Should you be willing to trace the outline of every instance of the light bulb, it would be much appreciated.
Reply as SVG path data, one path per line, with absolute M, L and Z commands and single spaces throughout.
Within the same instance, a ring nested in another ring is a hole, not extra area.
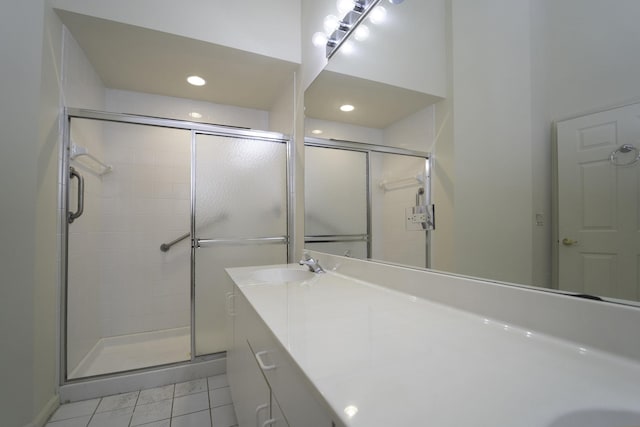
M 358 41 L 363 41 L 369 38 L 370 32 L 369 28 L 365 25 L 364 24 L 360 24 L 356 29 L 354 32 L 354 38 Z
M 355 47 L 353 42 L 351 40 L 347 40 L 339 47 L 339 52 L 346 55 L 350 55 L 355 51 Z
M 324 18 L 323 26 L 324 30 L 327 35 L 330 35 L 338 28 L 339 24 L 339 20 L 336 16 L 332 15 L 329 15 Z
M 387 13 L 386 9 L 382 6 L 376 6 L 371 12 L 369 16 L 371 22 L 375 24 L 379 24 L 385 21 Z
M 202 114 L 197 112 L 191 112 L 190 111 L 189 116 L 193 118 L 198 119 L 202 118 Z
M 314 46 L 318 47 L 325 46 L 328 40 L 328 38 L 326 34 L 322 32 L 317 32 L 313 34 L 312 38 L 312 42 Z
M 354 110 L 356 108 L 352 105 L 348 104 L 343 104 L 345 105 L 340 106 L 340 110 L 344 112 L 350 112 Z
M 355 4 L 356 3 L 352 0 L 337 0 L 336 5 L 338 11 L 340 15 L 344 15 L 348 12 L 352 10 Z

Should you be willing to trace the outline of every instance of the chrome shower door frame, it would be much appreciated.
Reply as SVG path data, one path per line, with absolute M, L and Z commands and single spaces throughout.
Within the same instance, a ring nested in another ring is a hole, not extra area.
M 287 260 L 290 261 L 291 255 L 290 246 L 292 229 L 292 173 L 293 145 L 289 136 L 275 132 L 194 122 L 183 120 L 73 108 L 65 108 L 63 117 L 62 140 L 60 151 L 60 162 L 58 204 L 60 212 L 59 217 L 60 272 L 59 279 L 60 286 L 59 347 L 59 365 L 58 382 L 61 386 L 100 378 L 109 378 L 131 373 L 150 371 L 159 368 L 154 366 L 74 379 L 68 379 L 67 360 L 67 349 L 68 339 L 67 335 L 68 291 L 69 225 L 68 216 L 69 208 L 70 178 L 69 174 L 71 149 L 71 119 L 82 119 L 184 130 L 191 132 L 191 153 L 190 226 L 189 235 L 191 240 L 190 279 L 190 360 L 160 365 L 163 367 L 178 366 L 212 358 L 225 357 L 225 352 L 196 356 L 195 305 L 195 250 L 198 244 L 195 233 L 195 140 L 198 133 L 226 137 L 265 140 L 286 144 L 286 194 L 286 235 L 278 242 L 286 245 Z M 273 238 L 266 238 L 264 243 L 274 243 Z
M 309 236 L 305 235 L 304 239 L 305 243 L 325 243 L 342 242 L 367 241 L 367 258 L 372 258 L 372 178 L 371 173 L 372 165 L 371 154 L 374 153 L 400 155 L 421 158 L 425 159 L 424 173 L 425 177 L 425 200 L 427 205 L 432 205 L 431 178 L 431 173 L 433 169 L 433 159 L 431 153 L 388 146 L 350 141 L 343 140 L 327 139 L 309 137 L 305 137 L 304 142 L 305 146 L 345 150 L 349 151 L 366 153 L 367 195 L 367 235 L 317 236 Z M 429 230 L 425 230 L 425 252 L 425 268 L 431 267 L 431 234 Z

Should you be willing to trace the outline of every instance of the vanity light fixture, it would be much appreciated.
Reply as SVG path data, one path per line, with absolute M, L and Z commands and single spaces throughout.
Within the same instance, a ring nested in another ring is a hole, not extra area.
M 199 76 L 195 75 L 192 75 L 187 77 L 187 82 L 195 86 L 203 86 L 206 84 L 206 80 Z
M 360 24 L 355 30 L 354 32 L 354 36 L 355 40 L 359 41 L 363 41 L 369 38 L 370 32 L 369 28 L 365 25 L 364 24 Z
M 338 8 L 339 14 L 343 15 L 341 20 L 333 15 L 326 16 L 323 25 L 328 38 L 326 45 L 326 56 L 329 60 L 333 55 L 346 41 L 348 37 L 368 15 L 382 0 L 338 0 L 337 4 Z M 363 29 L 360 36 L 367 31 Z
M 369 20 L 374 24 L 379 24 L 383 23 L 386 19 L 387 13 L 386 9 L 382 6 L 375 6 L 371 12 Z
M 354 110 L 356 108 L 352 105 L 348 104 L 343 104 L 345 105 L 340 106 L 340 110 L 344 112 L 350 112 Z
M 336 5 L 338 11 L 340 15 L 343 15 L 350 11 L 354 6 L 356 1 L 352 0 L 337 0 Z
M 340 25 L 340 21 L 339 18 L 334 15 L 329 15 L 324 18 L 323 25 L 324 30 L 327 35 L 330 35 L 336 31 L 337 31 Z
M 342 54 L 349 55 L 353 53 L 355 49 L 355 44 L 350 40 L 346 40 L 343 44 L 340 50 L 341 55 Z
M 316 32 L 312 37 L 312 42 L 314 46 L 318 47 L 326 45 L 328 38 L 326 34 L 322 32 Z

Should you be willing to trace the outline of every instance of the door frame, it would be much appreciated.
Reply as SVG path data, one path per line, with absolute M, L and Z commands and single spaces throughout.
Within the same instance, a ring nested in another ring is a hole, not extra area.
M 551 126 L 551 210 L 552 216 L 551 239 L 551 289 L 566 293 L 566 291 L 560 290 L 559 276 L 560 272 L 560 252 L 559 205 L 559 174 L 558 170 L 559 166 L 558 157 L 558 124 L 564 122 L 621 108 L 629 107 L 640 103 L 640 98 L 635 98 L 624 102 L 587 110 L 566 117 L 553 120 Z M 604 297 L 603 300 L 616 303 L 636 305 L 633 301 L 621 300 L 617 300 Z
M 282 143 L 286 143 L 286 193 L 286 222 L 287 226 L 285 239 L 288 261 L 291 256 L 290 247 L 295 230 L 292 226 L 292 199 L 295 182 L 292 178 L 293 145 L 290 136 L 282 133 L 230 126 L 202 123 L 185 120 L 75 108 L 65 107 L 63 111 L 62 140 L 60 151 L 59 190 L 58 196 L 59 216 L 59 236 L 60 265 L 59 278 L 59 329 L 58 350 L 59 386 L 102 378 L 116 377 L 125 374 L 149 371 L 159 368 L 155 366 L 75 379 L 68 379 L 67 362 L 67 309 L 69 225 L 67 215 L 69 211 L 71 136 L 71 119 L 83 119 L 185 130 L 191 132 L 191 199 L 190 226 L 191 252 L 190 315 L 190 342 L 191 360 L 160 365 L 164 367 L 178 366 L 210 359 L 212 354 L 195 356 L 195 288 L 194 253 L 195 177 L 195 150 L 194 150 L 196 134 L 205 134 L 236 138 L 255 139 Z M 225 352 L 213 354 L 214 357 L 224 357 Z

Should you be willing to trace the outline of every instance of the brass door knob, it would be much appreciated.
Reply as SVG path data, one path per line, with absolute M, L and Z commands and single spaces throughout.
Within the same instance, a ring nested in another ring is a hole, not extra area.
M 562 241 L 562 244 L 566 246 L 578 245 L 578 241 L 577 240 L 573 240 L 568 238 L 564 238 Z

